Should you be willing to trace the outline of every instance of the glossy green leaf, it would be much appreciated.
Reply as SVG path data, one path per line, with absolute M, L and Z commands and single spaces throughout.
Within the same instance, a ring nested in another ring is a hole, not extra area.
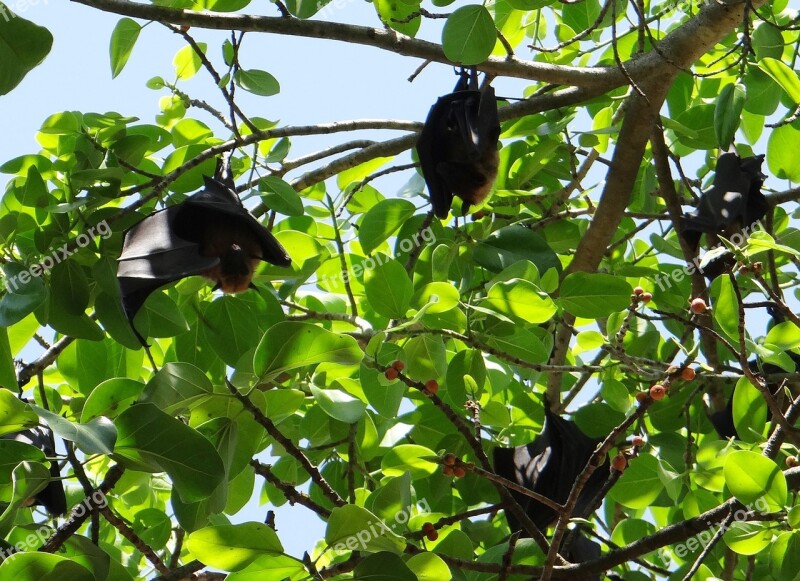
M 325 536 L 325 541 L 334 551 L 341 552 L 348 550 L 360 550 L 368 552 L 388 551 L 398 555 L 403 553 L 405 545 L 404 538 L 386 529 L 380 525 L 380 520 L 376 515 L 361 507 L 349 504 L 344 506 L 334 508 L 328 520 Z
M 485 60 L 491 53 L 497 38 L 497 34 L 492 16 L 483 5 L 469 5 L 458 8 L 448 17 L 442 32 L 442 47 L 447 58 L 451 61 L 465 65 L 479 64 Z
M 119 75 L 126 65 L 135 45 L 142 27 L 135 21 L 129 18 L 120 19 L 112 32 L 109 51 L 112 76 L 114 78 Z
M 40 64 L 49 53 L 53 42 L 53 37 L 47 29 L 39 26 L 11 12 L 5 3 L 0 5 L 3 9 L 3 17 L 0 17 L 0 61 L 3 65 L 0 69 L 0 95 L 5 95 L 15 88 L 31 70 Z M 23 9 L 27 6 L 21 5 Z
M 496 283 L 489 289 L 486 302 L 493 309 L 501 313 L 528 323 L 536 324 L 545 322 L 550 320 L 557 310 L 555 305 L 550 297 L 533 284 L 525 280 L 514 279 L 509 281 Z
M 562 308 L 576 316 L 587 318 L 600 318 L 625 309 L 630 303 L 630 297 L 633 289 L 627 281 L 623 278 L 600 273 L 587 273 L 577 272 L 569 275 L 563 280 L 557 302 Z
M 365 270 L 364 283 L 366 295 L 372 307 L 378 314 L 391 318 L 401 318 L 405 317 L 411 302 L 413 290 L 411 281 L 404 267 L 397 261 L 378 253 L 375 257 L 376 267 Z
M 414 204 L 407 200 L 393 198 L 383 200 L 371 208 L 363 217 L 358 233 L 358 239 L 365 253 L 370 254 L 400 228 L 405 221 L 411 218 L 416 210 Z
M 736 83 L 732 83 L 725 86 L 722 90 L 717 101 L 714 116 L 714 127 L 720 150 L 727 151 L 734 138 L 737 129 L 741 121 L 741 116 L 746 98 L 746 90 L 744 85 Z
M 730 453 L 725 460 L 724 469 L 725 483 L 738 500 L 747 505 L 763 498 L 770 511 L 783 510 L 787 497 L 787 486 L 786 477 L 774 461 L 760 454 L 743 450 Z
M 271 96 L 280 93 L 280 86 L 276 78 L 266 71 L 254 69 L 243 69 L 236 72 L 234 79 L 241 88 L 256 95 L 263 96 Z
M 360 400 L 351 396 L 343 391 L 334 389 L 321 389 L 313 385 L 310 386 L 311 392 L 317 402 L 325 413 L 337 420 L 350 424 L 355 423 L 361 419 L 366 409 L 366 405 Z
M 224 477 L 224 468 L 220 455 L 208 439 L 180 421 L 166 414 L 150 403 L 143 403 L 127 409 L 114 420 L 118 434 L 114 453 L 140 470 L 163 471 L 169 475 L 184 502 L 196 502 L 210 496 Z
M 339 363 L 346 365 L 356 365 L 364 356 L 356 341 L 350 336 L 337 334 L 315 325 L 301 322 L 281 322 L 272 326 L 263 337 L 256 350 L 254 360 L 254 372 L 261 377 L 275 376 L 285 371 L 323 362 Z
M 384 474 L 388 476 L 401 476 L 406 472 L 410 472 L 413 480 L 425 477 L 435 472 L 439 465 L 426 459 L 436 455 L 432 450 L 423 446 L 408 444 L 403 444 L 392 448 L 383 458 L 381 468 Z
M 88 569 L 73 561 L 55 554 L 38 552 L 22 552 L 11 555 L 0 564 L 0 577 L 17 581 L 95 581 L 95 577 Z
M 227 571 L 236 571 L 242 569 L 264 554 L 277 555 L 284 552 L 275 530 L 264 524 L 255 522 L 247 522 L 242 524 L 213 526 L 201 529 L 190 534 L 187 539 L 187 547 L 195 557 L 210 566 Z

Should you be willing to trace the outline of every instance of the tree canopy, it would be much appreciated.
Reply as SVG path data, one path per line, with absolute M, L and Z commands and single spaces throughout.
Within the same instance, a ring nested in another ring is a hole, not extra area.
M 148 51 L 144 25 L 185 41 L 176 55 L 151 54 L 174 65 L 174 77 L 152 77 L 146 87 L 162 96 L 150 124 L 121 111 L 53 111 L 35 137 L 42 149 L 0 162 L 5 181 L 0 218 L 4 288 L 0 303 L 0 435 L 9 437 L 45 425 L 56 435 L 55 451 L 35 440 L 0 439 L 0 579 L 161 579 L 596 579 L 796 579 L 800 564 L 799 452 L 800 234 L 797 227 L 800 172 L 800 16 L 788 1 L 498 0 L 463 5 L 449 0 L 375 0 L 372 25 L 333 21 L 341 2 L 218 0 L 73 0 L 120 18 L 108 35 L 111 76 L 120 75 L 133 51 Z M 267 99 L 295 81 L 241 63 L 258 63 L 251 39 L 281 34 L 400 54 L 417 77 L 427 68 L 476 67 L 485 83 L 509 77 L 528 83 L 522 95 L 499 94 L 499 170 L 488 198 L 462 218 L 458 199 L 446 219 L 434 217 L 414 147 L 424 120 L 337 118 L 326 124 L 283 125 L 260 116 L 241 95 Z M 201 188 L 221 157 L 230 160 L 236 193 L 290 254 L 291 267 L 261 264 L 251 291 L 223 296 L 199 276 L 185 278 L 150 295 L 134 322 L 150 345 L 143 350 L 124 313 L 116 273 L 125 231 L 160 209 L 181 203 Z M 570 418 L 593 443 L 589 459 L 563 487 L 566 501 L 551 502 L 556 520 L 538 527 L 519 503 L 521 487 L 495 473 L 493 449 L 527 445 L 543 432 L 545 411 Z M 0 95 L 13 91 L 51 52 L 52 33 L 0 3 Z M 288 504 L 323 521 L 324 539 L 309 538 L 305 554 L 286 552 L 272 507 Z M 51 486 L 53 459 L 66 487 L 67 517 L 53 520 L 30 500 Z M 583 488 L 606 461 L 611 467 L 588 518 L 574 518 Z M 596 555 L 569 559 L 574 527 L 599 548 Z M 299 155 L 297 142 L 334 135 L 334 144 Z M 242 509 L 256 492 L 264 511 L 243 520 Z M 207 30 L 219 30 L 217 46 L 195 38 Z M 437 30 L 433 40 L 417 38 L 422 23 Z M 403 187 L 383 187 L 385 175 L 401 179 Z

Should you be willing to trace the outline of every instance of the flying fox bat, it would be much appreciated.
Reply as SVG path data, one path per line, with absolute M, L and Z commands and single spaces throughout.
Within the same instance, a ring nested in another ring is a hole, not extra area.
M 51 482 L 43 489 L 34 495 L 31 504 L 37 504 L 43 506 L 52 515 L 64 515 L 67 509 L 65 493 L 60 477 L 58 462 L 53 460 L 50 465 Z M 36 427 L 11 434 L 6 434 L 1 438 L 12 440 L 31 445 L 42 450 L 47 457 L 53 458 L 55 454 L 55 444 L 52 432 L 48 428 Z
M 150 294 L 166 284 L 193 275 L 201 275 L 215 283 L 215 288 L 227 293 L 238 293 L 254 287 L 251 282 L 254 271 L 259 261 L 266 261 L 279 266 L 288 267 L 292 262 L 286 251 L 270 232 L 245 208 L 232 188 L 219 180 L 205 176 L 205 188 L 182 202 L 150 215 L 126 232 L 117 274 L 124 310 L 133 328 L 133 318 Z M 144 346 L 146 340 L 134 329 L 135 333 Z
M 566 501 L 577 478 L 583 470 L 600 442 L 585 435 L 574 422 L 565 419 L 550 411 L 546 404 L 543 432 L 529 444 L 512 448 L 495 447 L 493 455 L 495 472 L 499 475 L 560 504 Z M 573 513 L 574 517 L 587 517 L 592 508 L 592 501 L 609 475 L 609 464 L 607 460 L 596 468 L 581 492 Z M 513 495 L 537 527 L 543 530 L 558 517 L 552 509 L 531 498 L 512 491 Z M 506 515 L 512 530 L 520 529 L 516 520 L 507 510 Z
M 566 420 L 551 411 L 545 402 L 545 420 L 542 433 L 529 444 L 512 448 L 495 447 L 493 454 L 495 472 L 499 475 L 560 504 L 565 503 L 576 480 L 583 470 L 601 441 L 589 438 L 572 421 Z M 595 470 L 579 495 L 573 513 L 573 517 L 588 517 L 593 510 L 593 501 L 609 475 L 609 464 L 607 460 Z M 512 491 L 512 495 L 539 529 L 543 531 L 558 517 L 552 509 L 531 498 Z M 583 562 L 600 556 L 600 547 L 577 531 L 566 558 L 574 562 Z M 510 511 L 506 511 L 506 516 L 512 531 L 520 530 L 519 524 Z M 592 581 L 600 578 L 591 576 Z
M 433 210 L 440 219 L 448 215 L 454 195 L 462 199 L 462 214 L 466 214 L 469 206 L 481 203 L 488 194 L 497 175 L 499 160 L 497 145 L 500 133 L 496 99 L 494 89 L 487 83 L 479 90 L 476 70 L 473 66 L 470 71 L 462 67 L 454 92 L 440 97 L 430 110 L 416 145 L 422 173 L 430 194 Z
M 698 207 L 694 212 L 684 216 L 681 233 L 686 241 L 696 250 L 702 233 L 710 233 L 721 234 L 728 237 L 743 228 L 749 227 L 763 217 L 769 208 L 761 189 L 765 176 L 760 169 L 765 156 L 761 155 L 741 159 L 734 150 L 721 155 L 718 161 L 712 187 L 702 194 Z

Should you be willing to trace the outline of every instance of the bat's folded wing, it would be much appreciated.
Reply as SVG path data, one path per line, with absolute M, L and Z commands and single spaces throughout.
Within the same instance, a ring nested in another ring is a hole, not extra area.
M 131 321 L 149 295 L 162 286 L 188 276 L 199 274 L 219 264 L 219 257 L 206 257 L 199 254 L 197 244 L 180 238 L 173 232 L 172 223 L 178 206 L 150 215 L 126 232 L 123 249 L 119 259 L 117 277 L 119 282 L 124 310 Z
M 445 159 L 445 152 L 448 146 L 448 116 L 452 108 L 452 95 L 447 95 L 438 99 L 430 110 L 416 144 L 421 170 L 429 191 L 434 212 L 440 218 L 446 218 L 449 212 L 453 196 L 444 180 L 437 171 L 438 164 Z
M 215 178 L 204 176 L 206 188 L 187 199 L 180 207 L 174 221 L 175 231 L 187 238 L 185 231 L 193 229 L 199 229 L 221 215 L 230 217 L 241 222 L 241 225 L 249 230 L 256 236 L 262 251 L 262 259 L 279 266 L 287 267 L 291 265 L 291 259 L 284 248 L 264 225 L 244 207 L 234 191 Z

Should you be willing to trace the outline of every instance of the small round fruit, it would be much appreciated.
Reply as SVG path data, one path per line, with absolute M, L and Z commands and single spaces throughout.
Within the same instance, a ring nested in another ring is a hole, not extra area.
M 442 467 L 442 471 L 445 476 L 453 476 L 454 474 L 454 468 L 451 466 L 445 465 Z
M 641 295 L 641 301 L 644 303 L 649 303 L 652 299 L 652 293 L 646 292 Z
M 667 390 L 663 385 L 659 384 L 654 384 L 650 389 L 650 396 L 654 401 L 658 401 L 662 399 L 665 395 Z
M 643 288 L 639 286 L 638 286 L 633 289 L 633 293 L 637 296 L 639 296 L 643 294 L 645 292 Z
M 185 24 L 180 26 L 180 31 L 185 33 L 189 31 L 190 30 L 190 26 Z
M 692 300 L 690 304 L 690 309 L 692 313 L 697 314 L 701 314 L 705 312 L 707 308 L 705 301 L 699 297 Z
M 425 522 L 422 526 L 422 531 L 427 533 L 427 532 L 431 530 L 436 530 L 431 522 Z
M 693 368 L 687 367 L 681 371 L 681 378 L 685 381 L 692 381 L 696 376 L 696 372 Z
M 445 466 L 449 466 L 451 467 L 455 465 L 456 458 L 454 454 L 450 453 L 447 453 L 443 458 L 443 463 Z
M 464 477 L 466 473 L 465 469 L 461 466 L 456 466 L 452 469 L 453 471 L 453 475 L 458 478 Z
M 392 368 L 399 372 L 404 371 L 402 370 L 406 367 L 405 366 L 403 362 L 399 360 L 395 360 L 391 365 Z
M 438 536 L 438 532 L 434 529 L 435 530 L 428 531 L 426 534 L 426 538 L 429 539 L 427 540 L 432 542 L 437 540 L 439 535 Z
M 399 373 L 394 367 L 390 367 L 385 370 L 384 374 L 387 380 L 394 380 L 398 378 Z
M 619 472 L 623 472 L 627 466 L 627 460 L 625 456 L 620 453 L 615 456 L 611 461 L 611 465 L 613 469 Z
M 786 464 L 788 468 L 793 468 L 798 466 L 799 465 L 798 458 L 794 456 L 788 456 L 786 459 Z
M 425 390 L 428 394 L 433 395 L 437 393 L 439 388 L 438 382 L 432 378 L 425 383 Z
M 636 447 L 639 447 L 643 446 L 645 442 L 643 437 L 639 435 L 633 435 L 631 439 L 632 445 Z
M 641 391 L 643 392 L 637 392 L 635 397 L 638 403 L 644 402 L 647 398 L 647 392 Z

